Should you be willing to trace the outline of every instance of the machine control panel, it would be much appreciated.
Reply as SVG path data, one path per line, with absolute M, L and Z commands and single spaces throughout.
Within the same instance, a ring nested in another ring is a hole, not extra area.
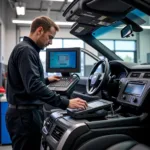
M 118 101 L 123 104 L 129 104 L 131 106 L 141 107 L 145 100 L 147 95 L 148 95 L 150 88 L 150 80 L 146 79 L 141 79 L 137 80 L 136 78 L 122 78 L 120 82 L 121 82 L 119 95 L 118 94 L 117 101 Z

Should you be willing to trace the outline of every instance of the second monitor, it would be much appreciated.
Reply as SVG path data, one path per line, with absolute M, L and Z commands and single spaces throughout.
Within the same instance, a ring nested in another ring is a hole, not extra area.
M 62 74 L 65 73 L 80 72 L 80 48 L 50 48 L 52 49 L 47 49 L 46 52 L 46 72 L 61 72 Z

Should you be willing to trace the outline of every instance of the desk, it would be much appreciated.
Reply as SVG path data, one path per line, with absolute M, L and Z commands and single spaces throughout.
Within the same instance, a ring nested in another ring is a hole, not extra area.
M 7 104 L 6 97 L 4 96 L 2 97 L 0 97 L 0 144 L 11 144 L 10 136 L 9 136 L 6 126 L 5 120 L 5 116 L 8 106 L 8 102 Z

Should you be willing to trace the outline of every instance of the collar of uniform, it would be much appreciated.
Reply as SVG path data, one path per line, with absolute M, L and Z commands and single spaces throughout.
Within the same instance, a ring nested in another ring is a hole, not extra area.
M 29 42 L 39 53 L 41 49 L 41 48 L 37 46 L 37 45 L 33 40 L 28 37 L 24 36 L 24 39 L 22 40 Z

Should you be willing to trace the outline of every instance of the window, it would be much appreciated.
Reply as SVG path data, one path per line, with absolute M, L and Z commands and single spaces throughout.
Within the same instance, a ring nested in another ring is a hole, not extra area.
M 20 42 L 23 41 L 23 37 L 20 37 Z
M 134 62 L 134 53 L 132 52 L 116 52 L 117 55 L 125 61 L 128 62 Z
M 60 39 L 53 39 L 52 41 L 52 45 L 50 45 L 46 48 L 62 48 L 63 46 L 62 45 L 62 41 L 64 40 Z
M 100 42 L 111 50 L 114 50 L 114 41 L 112 40 L 100 40 Z
M 132 40 L 134 41 L 126 40 L 127 41 L 123 40 L 125 41 L 121 40 L 119 41 L 115 40 L 115 53 L 125 61 L 128 62 L 136 62 L 136 55 L 135 57 L 136 53 L 136 41 Z
M 121 58 L 125 61 L 130 62 L 136 62 L 136 41 L 134 40 L 101 40 L 99 41 L 103 44 L 111 50 L 112 50 Z
M 84 48 L 84 44 L 83 41 L 76 39 L 64 39 L 63 42 L 63 46 L 64 48 L 73 47 L 79 47 Z
M 91 70 L 93 67 L 96 62 L 97 64 L 97 61 L 91 57 L 89 55 L 85 54 L 85 61 L 84 72 L 85 72 L 84 76 L 88 77 L 90 74 Z
M 45 64 L 46 60 L 46 52 L 45 51 L 41 51 L 39 55 L 41 60 L 41 62 L 43 66 L 44 72 L 44 76 L 47 76 L 46 69 L 46 62 Z
M 122 50 L 131 51 L 135 51 L 136 49 L 135 41 L 115 41 L 115 50 Z

